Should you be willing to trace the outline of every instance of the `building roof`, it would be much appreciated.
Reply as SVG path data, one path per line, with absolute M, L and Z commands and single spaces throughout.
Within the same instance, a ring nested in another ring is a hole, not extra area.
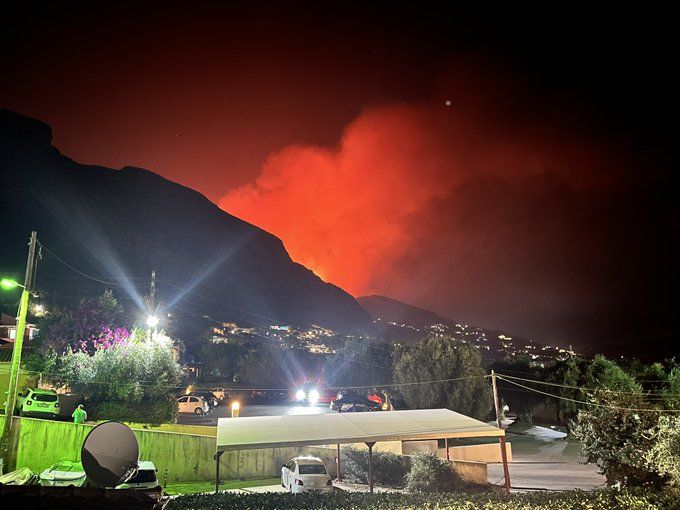
M 379 441 L 410 440 L 473 437 L 497 437 L 505 435 L 504 430 L 456 412 L 445 409 L 416 410 L 351 413 L 333 413 L 317 415 L 276 416 L 256 417 L 222 418 L 218 419 L 217 441 L 217 451 L 238 450 L 297 446 L 341 444 Z

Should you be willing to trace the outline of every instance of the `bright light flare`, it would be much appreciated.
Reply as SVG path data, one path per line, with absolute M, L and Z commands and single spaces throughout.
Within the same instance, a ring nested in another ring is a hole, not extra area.
M 3 289 L 10 290 L 16 288 L 20 284 L 14 280 L 6 278 L 2 278 L 1 280 L 0 278 L 0 285 Z
M 297 401 L 301 401 L 305 399 L 306 395 L 304 390 L 302 389 L 301 389 L 296 392 L 295 397 Z
M 316 389 L 312 389 L 309 393 L 309 403 L 314 404 L 318 403 L 320 396 L 319 391 Z
M 155 328 L 159 323 L 159 318 L 154 315 L 148 315 L 146 321 L 147 326 Z
M 238 410 L 240 409 L 240 405 L 239 401 L 233 401 L 231 405 L 232 410 Z

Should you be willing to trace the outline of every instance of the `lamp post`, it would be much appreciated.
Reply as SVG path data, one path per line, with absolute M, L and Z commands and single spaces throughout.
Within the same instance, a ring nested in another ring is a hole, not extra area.
M 17 327 L 14 344 L 5 403 L 4 421 L 0 443 L 3 465 L 8 468 L 10 464 L 10 443 L 13 413 L 15 408 L 19 373 L 29 300 L 30 292 L 32 285 L 35 256 L 35 250 L 37 242 L 37 234 L 34 230 L 31 235 L 24 286 L 8 278 L 0 279 L 0 285 L 3 289 L 10 290 L 18 287 L 22 288 L 17 319 Z

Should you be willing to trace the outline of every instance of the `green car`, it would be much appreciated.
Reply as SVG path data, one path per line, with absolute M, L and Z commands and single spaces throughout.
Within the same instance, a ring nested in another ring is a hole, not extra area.
M 59 396 L 56 392 L 49 390 L 33 389 L 29 388 L 19 393 L 18 406 L 19 415 L 22 416 L 42 418 L 55 418 L 59 413 Z

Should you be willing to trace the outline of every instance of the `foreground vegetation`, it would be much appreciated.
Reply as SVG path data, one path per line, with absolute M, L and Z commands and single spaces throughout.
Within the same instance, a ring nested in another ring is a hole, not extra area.
M 512 494 L 509 498 L 498 494 L 411 494 L 385 493 L 373 495 L 362 493 L 338 492 L 329 495 L 309 493 L 298 494 L 278 493 L 246 494 L 229 493 L 188 495 L 175 498 L 167 506 L 167 510 L 204 510 L 221 509 L 242 510 L 297 509 L 352 510 L 358 509 L 373 510 L 472 510 L 476 509 L 489 510 L 669 510 L 680 509 L 680 499 L 677 494 L 669 492 L 626 491 L 600 491 L 589 493 L 574 491 L 555 493 Z

